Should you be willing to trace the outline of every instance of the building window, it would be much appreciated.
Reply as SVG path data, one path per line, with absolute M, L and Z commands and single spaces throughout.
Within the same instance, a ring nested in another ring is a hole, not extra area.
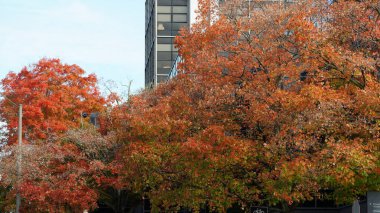
M 172 52 L 170 51 L 158 51 L 157 56 L 157 60 L 172 60 Z
M 157 82 L 159 83 L 166 82 L 167 81 L 169 76 L 167 75 L 158 75 L 157 78 Z
M 183 6 L 181 5 L 186 6 L 187 6 L 187 4 L 188 0 L 172 0 L 172 5 L 176 5 Z
M 188 7 L 186 6 L 173 6 L 173 13 L 186 13 L 187 15 L 188 11 Z
M 157 64 L 157 68 L 170 69 L 171 69 L 172 65 L 172 61 L 158 61 Z
M 187 22 L 187 15 L 181 14 L 174 14 L 173 17 L 173 22 Z
M 167 14 L 158 14 L 157 17 L 157 21 L 160 22 L 171 22 L 171 15 Z
M 172 44 L 157 44 L 157 50 L 160 51 L 171 51 L 172 49 Z
M 171 23 L 159 22 L 157 25 L 157 34 L 160 36 L 169 36 L 171 35 L 172 27 Z
M 169 6 L 158 6 L 157 8 L 157 12 L 160 13 L 171 13 L 171 7 Z
M 173 38 L 165 38 L 159 37 L 158 39 L 158 43 L 161 44 L 172 44 L 173 42 Z

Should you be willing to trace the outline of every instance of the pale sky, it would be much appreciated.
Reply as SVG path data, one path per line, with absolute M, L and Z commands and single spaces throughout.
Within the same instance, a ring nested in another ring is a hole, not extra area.
M 52 58 L 60 58 L 64 63 L 80 65 L 87 73 L 94 73 L 103 80 L 112 80 L 119 84 L 127 84 L 132 79 L 132 90 L 136 91 L 144 87 L 144 44 L 145 0 L 0 0 L 0 76 L 1 80 L 9 71 L 18 72 L 24 66 L 35 63 L 43 57 Z

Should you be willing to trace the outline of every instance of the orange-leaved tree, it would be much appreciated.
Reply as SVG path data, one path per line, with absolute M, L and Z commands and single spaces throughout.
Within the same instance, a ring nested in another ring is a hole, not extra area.
M 2 121 L 6 123 L 6 127 L 9 133 L 8 144 L 12 144 L 16 142 L 17 114 L 17 108 L 14 104 L 23 104 L 23 128 L 24 140 L 32 143 L 42 139 L 49 139 L 49 137 L 63 133 L 70 128 L 79 127 L 82 112 L 98 112 L 102 110 L 105 102 L 97 88 L 97 78 L 93 73 L 85 77 L 85 71 L 77 65 L 72 65 L 64 64 L 58 59 L 41 59 L 38 63 L 24 68 L 18 73 L 11 72 L 1 81 L 2 87 L 2 99 L 0 103 L 1 107 L 0 113 Z
M 120 179 L 128 187 L 149 197 L 154 207 L 169 210 L 176 210 L 185 207 L 197 210 L 203 205 L 223 212 L 236 203 L 244 207 L 263 204 L 286 209 L 308 200 L 327 197 L 338 203 L 348 203 L 370 190 L 380 190 L 379 165 L 380 84 L 378 79 L 379 47 L 379 5 L 372 1 L 339 1 L 334 3 L 325 1 L 300 1 L 284 4 L 250 0 L 247 10 L 248 1 L 236 0 L 226 1 L 226 5 L 219 7 L 208 0 L 200 0 L 198 23 L 189 31 L 182 31 L 182 37 L 177 38 L 179 52 L 183 59 L 179 74 L 176 78 L 152 91 L 146 91 L 131 98 L 125 106 L 119 126 L 119 140 L 126 141 L 115 163 L 120 167 Z
M 96 207 L 96 202 L 99 197 L 98 188 L 102 182 L 102 170 L 107 159 L 106 152 L 111 149 L 110 144 L 111 139 L 106 139 L 94 130 L 87 130 L 73 131 L 81 126 L 81 119 L 82 113 L 103 112 L 106 102 L 98 90 L 96 76 L 92 74 L 86 76 L 84 70 L 78 66 L 64 64 L 58 59 L 42 59 L 36 64 L 24 68 L 18 73 L 10 72 L 2 81 L 1 118 L 8 130 L 5 139 L 9 147 L 4 148 L 5 152 L 2 159 L 1 170 L 2 181 L 1 185 L 10 188 L 7 193 L 7 209 L 11 210 L 15 194 L 18 189 L 23 200 L 22 210 L 26 212 L 35 212 L 54 211 L 61 212 L 70 210 L 76 212 L 82 212 L 86 209 L 92 209 Z M 17 104 L 23 104 L 22 132 L 24 145 L 22 147 L 14 146 L 16 142 L 18 121 L 17 112 Z M 21 172 L 16 169 L 16 162 L 20 163 Z M 18 156 L 22 156 L 22 162 L 18 161 Z

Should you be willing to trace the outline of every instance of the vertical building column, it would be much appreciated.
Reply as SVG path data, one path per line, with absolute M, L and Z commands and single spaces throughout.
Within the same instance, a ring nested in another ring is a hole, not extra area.
M 155 87 L 158 83 L 157 68 L 157 54 L 158 48 L 157 50 L 158 44 L 157 46 L 158 40 L 158 27 L 157 29 L 158 21 L 158 0 L 153 0 L 155 1 L 155 5 L 154 16 L 155 16 L 154 21 L 154 35 L 155 33 L 154 42 L 154 85 Z

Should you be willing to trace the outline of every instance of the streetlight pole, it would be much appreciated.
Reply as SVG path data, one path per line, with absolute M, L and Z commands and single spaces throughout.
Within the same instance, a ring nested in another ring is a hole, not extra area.
M 20 211 L 21 202 L 20 189 L 21 170 L 21 164 L 22 156 L 21 152 L 22 140 L 22 104 L 19 104 L 18 123 L 18 153 L 19 151 L 17 158 L 17 186 L 16 205 L 16 213 L 19 213 Z

